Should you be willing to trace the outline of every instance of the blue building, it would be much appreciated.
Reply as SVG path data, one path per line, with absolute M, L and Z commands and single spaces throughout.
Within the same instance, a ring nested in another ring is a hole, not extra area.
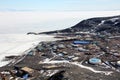
M 86 44 L 90 44 L 92 42 L 85 40 L 79 40 L 72 42 L 75 44 L 80 44 L 85 45 Z
M 100 64 L 101 63 L 101 59 L 97 58 L 91 58 L 90 60 L 89 58 L 89 63 L 94 64 Z

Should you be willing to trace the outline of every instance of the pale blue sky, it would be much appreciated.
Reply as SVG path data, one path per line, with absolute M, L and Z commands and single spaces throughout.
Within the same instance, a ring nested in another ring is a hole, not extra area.
M 108 10 L 109 11 L 120 10 L 120 0 L 0 0 L 0 10 L 3 11 L 104 11 Z

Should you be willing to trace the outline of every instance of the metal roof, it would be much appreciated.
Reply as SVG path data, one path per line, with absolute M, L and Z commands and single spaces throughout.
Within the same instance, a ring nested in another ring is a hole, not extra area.
M 82 40 L 78 41 L 75 41 L 72 43 L 77 44 L 90 44 L 90 41 Z

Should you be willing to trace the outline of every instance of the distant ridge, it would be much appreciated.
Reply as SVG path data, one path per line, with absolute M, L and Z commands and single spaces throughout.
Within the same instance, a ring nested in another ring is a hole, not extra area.
M 83 33 L 83 31 L 87 32 L 91 32 L 94 33 L 92 32 L 97 33 L 105 33 L 105 32 L 113 34 L 114 33 L 120 33 L 120 14 L 119 16 L 105 17 L 100 17 L 92 18 L 84 20 L 73 26 L 69 28 L 61 30 L 52 31 L 48 32 L 43 32 L 38 34 L 46 34 L 59 33 L 57 32 L 62 33 L 71 33 L 72 32 L 73 33 L 82 31 Z

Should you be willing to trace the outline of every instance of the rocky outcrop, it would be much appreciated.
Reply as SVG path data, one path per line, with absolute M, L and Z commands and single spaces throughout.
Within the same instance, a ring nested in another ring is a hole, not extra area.
M 73 32 L 74 33 L 75 32 L 86 31 L 98 33 L 104 33 L 102 32 L 106 33 L 104 32 L 111 33 L 120 33 L 120 16 L 115 16 L 111 17 L 104 17 L 92 18 L 84 20 L 73 26 L 69 28 L 61 30 L 47 32 L 43 32 L 47 34 L 56 33 L 60 32 L 61 33 L 67 33 L 65 32 L 69 33 Z

